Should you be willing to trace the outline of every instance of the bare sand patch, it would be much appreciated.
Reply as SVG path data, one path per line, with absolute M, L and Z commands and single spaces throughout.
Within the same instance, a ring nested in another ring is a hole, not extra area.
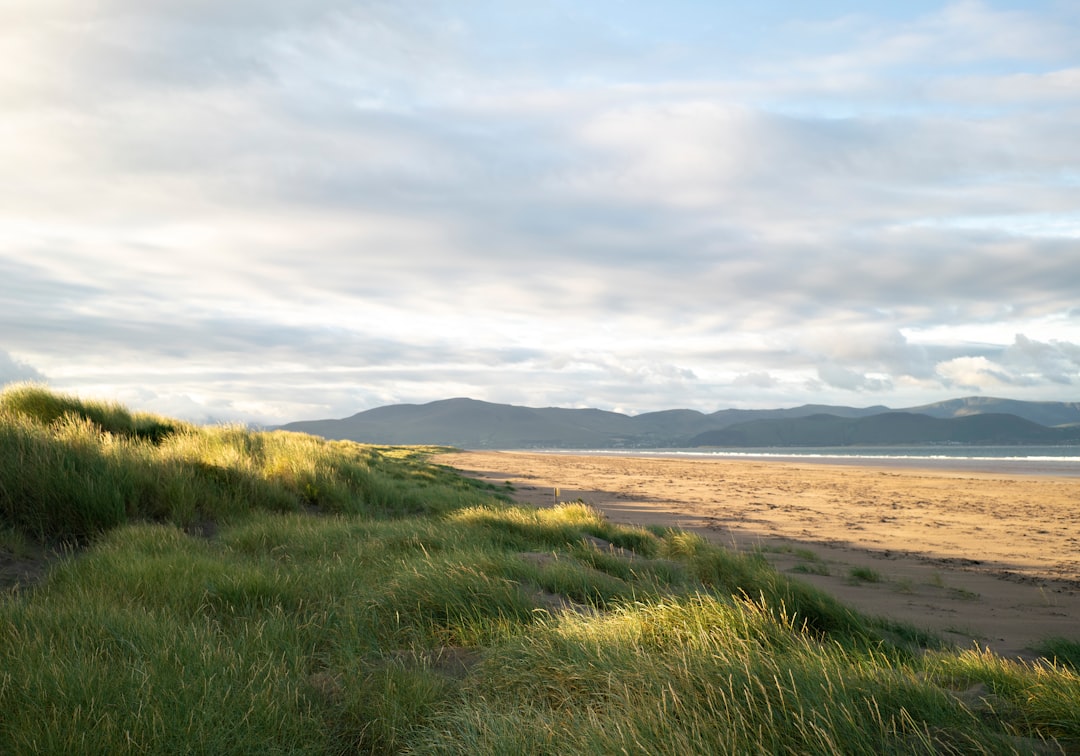
M 929 629 L 963 647 L 978 643 L 1006 656 L 1030 656 L 1029 646 L 1050 637 L 1080 638 L 1080 479 L 988 473 L 731 460 L 646 458 L 507 452 L 466 452 L 440 455 L 435 461 L 455 467 L 468 476 L 514 486 L 516 500 L 542 507 L 561 501 L 581 499 L 619 523 L 673 525 L 699 533 L 714 542 L 743 550 L 759 548 L 778 569 L 818 586 L 867 613 L 889 617 Z

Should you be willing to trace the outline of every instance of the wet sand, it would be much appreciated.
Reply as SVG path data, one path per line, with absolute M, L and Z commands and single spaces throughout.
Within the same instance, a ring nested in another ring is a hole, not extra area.
M 961 647 L 978 643 L 1006 656 L 1032 657 L 1029 646 L 1052 636 L 1080 640 L 1080 479 L 962 471 L 765 461 L 623 457 L 483 451 L 441 455 L 433 461 L 457 468 L 466 475 L 498 483 L 511 482 L 517 501 L 544 507 L 558 501 L 582 500 L 620 523 L 673 525 L 699 533 L 714 542 L 741 550 L 758 549 L 780 570 L 820 587 L 866 613 L 897 619 L 932 631 Z M 878 580 L 853 578 L 853 569 Z

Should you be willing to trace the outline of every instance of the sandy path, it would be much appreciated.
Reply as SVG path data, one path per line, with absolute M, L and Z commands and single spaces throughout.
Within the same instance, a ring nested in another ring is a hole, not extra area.
M 799 463 L 586 456 L 516 452 L 466 452 L 440 456 L 433 461 L 454 466 L 469 476 L 514 484 L 517 500 L 537 505 L 551 505 L 557 486 L 562 501 L 582 499 L 618 522 L 675 524 L 720 543 L 742 549 L 760 547 L 777 568 L 819 586 L 868 613 L 887 616 L 933 630 L 961 646 L 977 642 L 1003 654 L 1025 656 L 1030 645 L 1051 636 L 1080 640 L 1080 479 Z M 859 567 L 873 569 L 881 578 L 878 582 L 856 581 L 850 571 Z

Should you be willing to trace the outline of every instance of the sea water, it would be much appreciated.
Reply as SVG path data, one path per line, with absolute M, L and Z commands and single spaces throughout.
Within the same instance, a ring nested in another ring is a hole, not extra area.
M 983 472 L 1080 477 L 1080 445 L 1060 446 L 1007 446 L 943 444 L 939 445 L 894 446 L 790 447 L 653 449 L 542 450 L 549 453 L 695 459 L 779 461 L 830 464 L 919 468 Z

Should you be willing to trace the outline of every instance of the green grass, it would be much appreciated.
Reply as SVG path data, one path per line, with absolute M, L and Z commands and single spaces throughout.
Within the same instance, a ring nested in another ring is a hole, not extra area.
M 582 502 L 540 510 L 508 504 L 505 488 L 471 483 L 438 464 L 437 450 L 375 447 L 230 427 L 199 427 L 19 385 L 0 394 L 0 556 L 13 563 L 60 551 L 40 583 L 7 589 L 0 601 L 0 753 L 386 753 L 437 754 L 570 753 L 1031 753 L 1060 741 L 1066 751 L 1080 749 L 1080 693 L 1075 642 L 1053 641 L 1042 652 L 1058 662 L 1031 666 L 975 650 L 950 651 L 912 628 L 863 617 L 822 592 L 776 572 L 761 556 L 735 554 L 678 529 L 618 527 Z
M 1035 650 L 1042 655 L 1058 664 L 1069 667 L 1074 671 L 1080 671 L 1080 640 L 1074 640 L 1058 637 L 1045 640 L 1036 646 Z
M 128 412 L 112 405 L 54 396 L 41 387 L 21 385 L 0 394 L 0 492 L 0 516 L 7 525 L 42 539 L 82 543 L 96 534 L 133 520 L 152 520 L 189 524 L 202 520 L 225 520 L 254 511 L 296 511 L 309 507 L 325 513 L 399 515 L 452 509 L 466 502 L 470 484 L 420 462 L 425 450 L 397 450 L 323 441 L 306 435 L 282 432 L 254 433 L 237 426 L 201 427 Z
M 831 574 L 829 566 L 821 562 L 804 563 L 793 566 L 789 571 L 797 574 L 811 574 L 821 576 L 827 576 Z
M 752 552 L 763 556 L 770 554 L 780 554 L 793 556 L 801 561 L 789 569 L 790 573 L 826 576 L 831 574 L 829 567 L 820 556 L 813 551 L 805 548 L 797 548 L 785 545 L 785 546 L 757 546 Z
M 850 581 L 854 583 L 880 583 L 883 579 L 880 573 L 868 567 L 852 567 L 849 572 Z

